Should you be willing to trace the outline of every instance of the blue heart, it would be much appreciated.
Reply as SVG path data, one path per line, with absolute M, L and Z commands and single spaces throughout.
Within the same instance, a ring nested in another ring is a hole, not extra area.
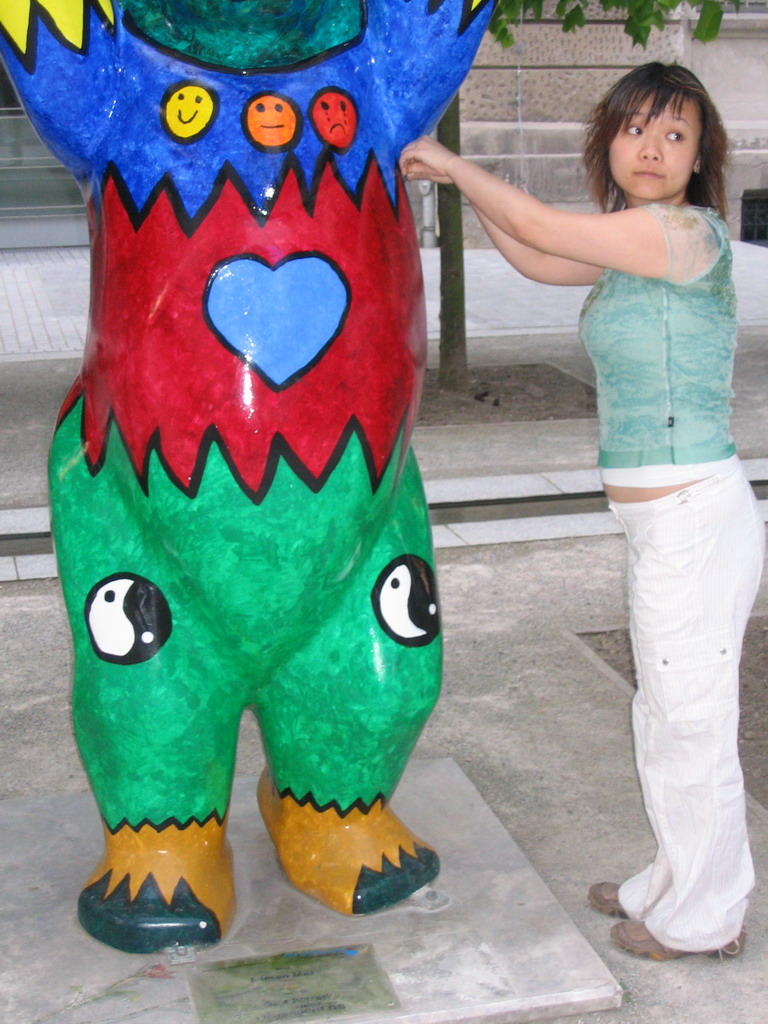
M 292 255 L 272 267 L 255 255 L 237 256 L 221 262 L 213 270 L 206 289 L 204 308 L 209 323 L 220 340 L 254 369 L 273 390 L 281 390 L 290 386 L 316 363 L 341 330 L 349 305 L 350 290 L 340 271 L 326 258 L 313 254 Z

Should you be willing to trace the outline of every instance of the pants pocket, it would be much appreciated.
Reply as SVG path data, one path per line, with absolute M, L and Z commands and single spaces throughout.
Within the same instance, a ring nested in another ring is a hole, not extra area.
M 685 501 L 667 508 L 648 525 L 645 533 L 643 558 L 653 557 L 655 561 L 671 569 L 676 573 L 686 575 L 693 573 L 698 567 L 698 557 L 700 546 L 698 537 L 696 508 L 692 503 Z
M 668 720 L 680 722 L 701 720 L 710 716 L 715 705 L 723 706 L 738 699 L 738 662 L 732 629 L 724 628 L 682 639 L 665 639 L 639 642 L 638 654 L 644 665 L 643 677 L 647 686 L 653 689 L 655 698 Z

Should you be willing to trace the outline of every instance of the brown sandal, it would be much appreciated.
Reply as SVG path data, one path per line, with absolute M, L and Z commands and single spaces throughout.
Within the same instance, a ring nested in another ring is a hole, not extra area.
M 611 882 L 601 882 L 591 886 L 588 892 L 588 900 L 591 906 L 602 914 L 626 919 L 628 915 L 622 908 L 618 898 L 619 885 Z
M 719 949 L 703 951 L 686 951 L 674 949 L 665 946 L 652 936 L 643 922 L 634 921 L 632 922 L 621 922 L 613 926 L 610 933 L 614 943 L 627 952 L 656 961 L 664 961 L 698 955 L 723 959 L 736 957 L 743 951 L 746 939 L 746 932 L 742 930 L 739 936 Z

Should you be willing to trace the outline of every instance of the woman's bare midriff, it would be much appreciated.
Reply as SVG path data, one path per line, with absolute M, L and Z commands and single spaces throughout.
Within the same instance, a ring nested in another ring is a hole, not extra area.
M 695 480 L 682 483 L 652 488 L 616 486 L 612 485 L 604 485 L 604 490 L 609 500 L 618 503 L 633 503 L 653 500 L 676 492 L 699 482 Z

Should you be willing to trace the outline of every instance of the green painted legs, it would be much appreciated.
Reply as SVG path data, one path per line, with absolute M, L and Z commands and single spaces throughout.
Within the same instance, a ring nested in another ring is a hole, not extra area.
M 259 718 L 269 767 L 260 802 L 283 863 L 296 858 L 296 807 L 301 807 L 301 848 L 311 847 L 313 833 L 327 856 L 352 809 L 375 839 L 362 855 L 359 844 L 341 855 L 356 861 L 345 873 L 344 894 L 311 893 L 346 913 L 389 905 L 436 874 L 437 857 L 396 820 L 385 806 L 437 696 L 441 667 L 439 627 L 426 508 L 414 458 L 409 454 L 398 477 L 394 459 L 375 493 L 356 437 L 321 490 L 315 494 L 282 462 L 264 502 L 256 506 L 243 494 L 215 445 L 194 498 L 172 484 L 154 455 L 145 494 L 114 430 L 104 465 L 92 477 L 80 450 L 78 406 L 61 424 L 52 448 L 51 479 L 56 547 L 75 646 L 74 720 L 78 743 L 105 823 L 108 853 L 81 897 L 81 918 L 88 931 L 121 948 L 168 945 L 174 933 L 215 942 L 233 914 L 233 895 L 212 905 L 205 887 L 206 865 L 222 877 L 221 892 L 232 893 L 229 853 L 224 834 L 240 715 L 250 706 Z M 377 897 L 347 898 L 348 876 L 358 881 L 365 868 Z M 301 886 L 302 871 L 290 869 L 288 874 Z

